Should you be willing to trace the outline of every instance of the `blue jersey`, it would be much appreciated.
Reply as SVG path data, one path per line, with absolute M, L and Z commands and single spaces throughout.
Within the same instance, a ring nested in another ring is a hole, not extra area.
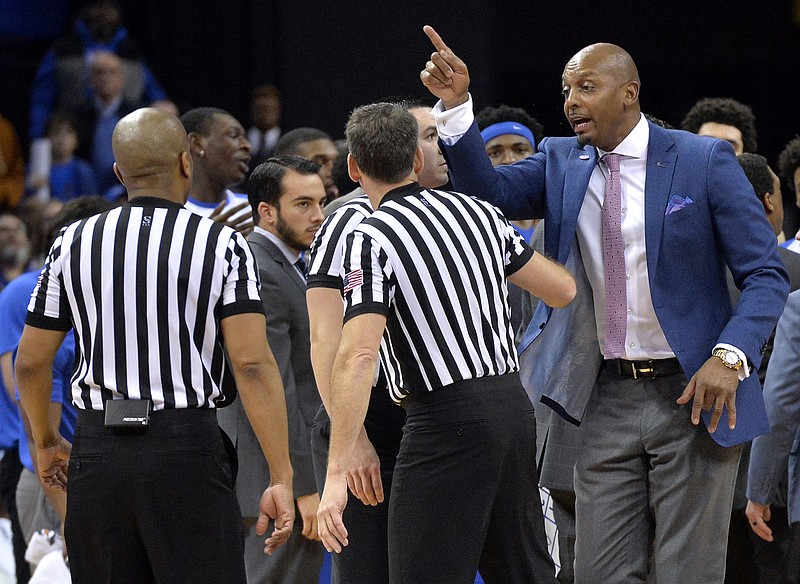
M 0 328 L 0 354 L 11 352 L 15 355 L 24 326 L 29 301 L 38 279 L 39 271 L 30 271 L 13 280 L 0 294 L 0 314 L 4 315 L 6 326 Z M 51 401 L 62 404 L 60 432 L 70 442 L 73 437 L 77 413 L 71 402 L 71 378 L 75 361 L 75 346 L 73 336 L 70 332 L 55 355 Z M 16 432 L 19 440 L 20 460 L 27 469 L 33 470 L 31 456 L 27 446 L 24 428 L 20 422 Z

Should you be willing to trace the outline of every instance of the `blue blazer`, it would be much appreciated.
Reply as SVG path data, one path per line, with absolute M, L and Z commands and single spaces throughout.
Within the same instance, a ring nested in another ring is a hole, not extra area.
M 749 464 L 747 498 L 762 504 L 771 504 L 777 492 L 780 480 L 787 471 L 787 463 L 789 475 L 788 509 L 790 525 L 800 521 L 800 469 L 798 465 L 798 443 L 800 439 L 800 290 L 790 295 L 776 332 L 774 348 L 767 372 L 764 388 L 764 396 L 772 432 L 753 441 Z
M 760 364 L 763 348 L 782 311 L 788 292 L 788 276 L 776 249 L 774 233 L 728 142 L 650 125 L 645 191 L 645 235 L 649 285 L 657 319 L 687 378 L 695 374 L 718 342 L 728 343 L 744 351 L 754 373 Z M 451 169 L 454 188 L 496 204 L 510 219 L 546 218 L 545 253 L 580 273 L 583 264 L 574 258 L 578 249 L 576 234 L 578 216 L 598 156 L 595 147 L 581 147 L 575 138 L 545 138 L 536 155 L 509 166 L 492 167 L 475 123 L 453 147 L 442 147 Z M 551 379 L 530 390 L 574 422 L 580 421 L 602 361 L 598 354 L 586 361 L 574 353 L 575 330 L 555 332 L 559 342 L 543 343 L 535 365 L 569 371 L 574 379 L 578 370 L 583 382 L 564 387 Z M 745 442 L 769 430 L 759 382 L 755 374 L 740 383 L 737 393 L 737 428 L 728 430 L 726 410 L 713 438 L 724 446 Z M 587 346 L 597 346 L 595 320 L 568 316 L 576 307 L 554 310 L 540 305 L 521 344 L 522 361 L 526 359 L 526 349 L 547 327 L 556 312 L 568 311 L 560 317 L 570 328 L 580 327 L 580 348 L 585 356 Z M 726 285 L 726 263 L 742 293 L 736 309 L 732 308 Z M 591 306 L 591 297 L 585 292 L 577 308 Z M 703 412 L 703 419 L 708 424 L 710 412 Z

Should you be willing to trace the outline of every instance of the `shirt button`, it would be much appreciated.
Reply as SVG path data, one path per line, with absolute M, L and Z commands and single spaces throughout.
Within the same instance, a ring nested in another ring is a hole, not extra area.
M 635 344 L 634 346 L 634 343 L 630 342 L 632 343 L 629 343 L 629 347 L 632 348 L 634 348 Z
M 625 207 L 624 206 L 621 210 L 622 214 L 625 214 L 627 212 L 627 208 Z
M 625 243 L 625 246 L 628 247 L 632 244 L 632 241 L 631 240 L 627 240 Z
M 633 277 L 629 274 L 626 274 L 626 279 L 629 280 Z
M 627 312 L 628 315 L 632 314 L 632 309 L 628 308 L 626 312 Z

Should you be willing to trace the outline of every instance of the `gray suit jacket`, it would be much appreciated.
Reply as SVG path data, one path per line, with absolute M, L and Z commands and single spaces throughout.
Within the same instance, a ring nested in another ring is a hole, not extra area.
M 295 498 L 317 492 L 312 463 L 310 435 L 314 417 L 321 403 L 313 375 L 310 358 L 310 330 L 305 296 L 306 284 L 297 270 L 274 244 L 261 234 L 253 233 L 248 239 L 258 266 L 261 282 L 261 294 L 267 321 L 267 335 L 270 347 L 276 359 L 285 390 L 289 429 L 290 456 L 294 472 L 293 485 Z M 269 482 L 269 470 L 259 444 L 241 405 L 241 401 L 237 399 L 232 405 L 217 412 L 219 423 L 234 443 L 239 460 L 239 470 L 236 485 L 236 491 L 243 517 L 257 517 L 260 497 Z
M 790 523 L 800 522 L 800 476 L 797 457 L 800 438 L 800 289 L 790 294 L 776 331 L 774 348 L 767 374 L 764 390 L 764 397 L 771 428 L 771 432 L 753 440 L 748 476 L 747 498 L 763 504 L 772 503 L 780 480 L 789 465 L 789 478 L 788 509 Z

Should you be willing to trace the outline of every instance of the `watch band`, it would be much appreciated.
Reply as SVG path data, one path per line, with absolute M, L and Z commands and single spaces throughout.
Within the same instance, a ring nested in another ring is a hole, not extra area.
M 741 359 L 737 353 L 727 349 L 721 348 L 713 351 L 712 355 L 720 359 L 726 367 L 738 371 L 742 367 L 743 363 Z M 735 362 L 730 358 L 735 356 Z

